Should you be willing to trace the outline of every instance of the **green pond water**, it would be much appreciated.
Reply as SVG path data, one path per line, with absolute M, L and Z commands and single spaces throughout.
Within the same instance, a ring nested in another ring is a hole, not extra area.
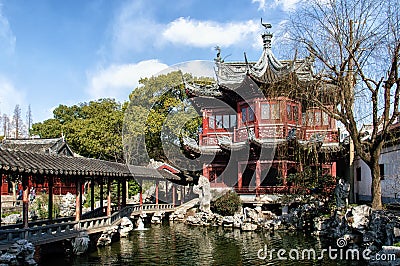
M 317 257 L 322 249 L 331 243 L 324 243 L 311 235 L 297 232 L 276 232 L 272 233 L 268 231 L 244 232 L 236 229 L 229 229 L 217 227 L 196 227 L 179 224 L 151 225 L 144 231 L 133 231 L 128 238 L 122 238 L 110 246 L 93 249 L 86 254 L 76 257 L 66 257 L 62 255 L 45 255 L 40 258 L 39 265 L 50 265 L 54 266 L 71 265 L 366 265 L 364 263 L 353 260 L 332 260 L 326 253 L 323 260 L 308 260 L 307 253 L 303 260 L 300 254 L 297 260 L 295 251 L 291 253 L 293 260 L 288 254 L 292 248 L 301 252 L 304 249 L 312 249 L 316 251 Z M 287 260 L 278 259 L 276 251 L 283 248 L 288 252 L 283 255 Z M 270 255 L 265 258 L 264 250 Z M 271 249 L 275 249 L 271 258 Z

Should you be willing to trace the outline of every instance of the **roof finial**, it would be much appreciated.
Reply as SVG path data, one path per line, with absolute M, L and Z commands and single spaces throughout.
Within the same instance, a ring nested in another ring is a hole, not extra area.
M 269 30 L 273 26 L 269 23 L 263 23 L 262 17 L 261 19 L 261 23 L 264 27 L 266 31 L 262 34 L 263 41 L 264 47 L 265 48 L 271 48 L 271 43 L 273 35 Z
M 223 59 L 221 57 L 221 49 L 218 45 L 214 48 L 217 52 L 217 56 L 214 60 L 214 61 L 219 62 L 223 62 Z

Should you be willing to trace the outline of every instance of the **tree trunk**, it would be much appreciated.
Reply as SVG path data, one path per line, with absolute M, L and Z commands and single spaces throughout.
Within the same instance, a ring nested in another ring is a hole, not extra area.
M 380 174 L 379 159 L 379 155 L 377 159 L 375 159 L 371 160 L 371 164 L 370 165 L 372 181 L 371 187 L 372 203 L 372 209 L 377 210 L 382 210 L 381 188 L 381 179 Z

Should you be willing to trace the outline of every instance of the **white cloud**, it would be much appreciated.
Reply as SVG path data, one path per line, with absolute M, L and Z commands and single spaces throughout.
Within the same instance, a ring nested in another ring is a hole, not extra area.
M 290 11 L 296 9 L 297 4 L 303 0 L 273 0 L 273 3 L 269 4 L 266 3 L 266 0 L 252 0 L 252 3 L 258 3 L 259 5 L 258 10 L 262 10 L 264 11 L 268 8 L 272 8 L 281 7 L 283 11 Z
M 6 55 L 14 53 L 16 41 L 16 38 L 11 29 L 8 20 L 2 13 L 2 7 L 0 3 L 0 53 L 6 54 Z
M 113 64 L 105 68 L 101 68 L 93 73 L 88 73 L 88 83 L 87 93 L 92 97 L 96 99 L 109 97 L 119 100 L 127 100 L 130 92 L 139 85 L 138 80 L 142 78 L 151 76 L 168 67 L 167 65 L 162 63 L 157 60 L 145 60 L 147 61 L 142 61 L 136 64 L 125 64 L 119 65 Z
M 264 10 L 266 9 L 266 5 L 265 0 L 252 0 L 252 3 L 259 3 L 258 11 L 259 10 Z
M 161 72 L 156 74 L 167 74 L 171 72 L 180 70 L 184 73 L 189 73 L 195 77 L 210 77 L 214 78 L 215 77 L 215 73 L 214 69 L 215 65 L 215 62 L 211 61 L 201 60 L 194 60 L 192 61 L 188 61 L 176 64 L 171 66 L 166 69 L 162 70 Z
M 160 31 L 163 26 L 154 21 L 151 14 L 150 14 L 145 2 L 141 1 L 132 1 L 122 5 L 120 10 L 114 21 L 111 29 L 112 43 L 112 51 L 115 57 L 120 58 L 133 53 L 142 51 L 150 46 L 158 46 L 158 40 L 155 40 Z
M 180 44 L 197 47 L 209 47 L 214 45 L 218 45 L 226 47 L 232 45 L 248 40 L 249 37 L 254 38 L 252 37 L 260 31 L 259 23 L 251 20 L 247 21 L 224 23 L 219 23 L 212 21 L 202 21 L 181 17 L 169 23 L 163 32 L 162 35 L 165 40 L 176 44 Z
M 12 117 L 14 109 L 17 104 L 19 104 L 21 108 L 25 106 L 26 105 L 25 94 L 22 92 L 16 89 L 14 85 L 10 81 L 5 78 L 0 76 L 0 111 L 2 114 L 6 114 L 11 117 Z

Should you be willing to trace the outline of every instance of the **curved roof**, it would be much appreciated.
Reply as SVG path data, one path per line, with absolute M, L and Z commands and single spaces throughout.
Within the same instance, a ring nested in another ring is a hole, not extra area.
M 262 54 L 257 62 L 248 62 L 245 57 L 245 61 L 239 62 L 226 62 L 221 59 L 219 54 L 215 60 L 216 64 L 216 68 L 215 70 L 217 82 L 213 85 L 201 86 L 192 85 L 185 83 L 186 92 L 189 96 L 212 97 L 224 97 L 224 90 L 236 91 L 249 82 L 245 80 L 249 78 L 259 83 L 266 84 L 273 84 L 284 80 L 290 76 L 288 75 L 294 75 L 299 81 L 311 81 L 313 78 L 313 68 L 314 58 L 311 56 L 301 59 L 294 58 L 293 60 L 278 60 L 274 55 L 271 48 L 271 43 L 272 33 L 267 33 L 262 35 L 264 44 Z
M 139 166 L 128 165 L 124 164 L 96 159 L 55 155 L 8 149 L 0 148 L 0 171 L 19 174 L 68 176 L 85 177 L 93 176 L 116 177 L 124 177 L 143 178 L 164 179 L 158 170 Z
M 51 154 L 62 154 L 66 155 L 73 156 L 73 152 L 63 137 L 58 138 L 44 139 L 41 138 L 21 139 L 5 139 L 0 143 L 0 147 L 8 149 L 21 150 L 25 151 L 42 153 Z

